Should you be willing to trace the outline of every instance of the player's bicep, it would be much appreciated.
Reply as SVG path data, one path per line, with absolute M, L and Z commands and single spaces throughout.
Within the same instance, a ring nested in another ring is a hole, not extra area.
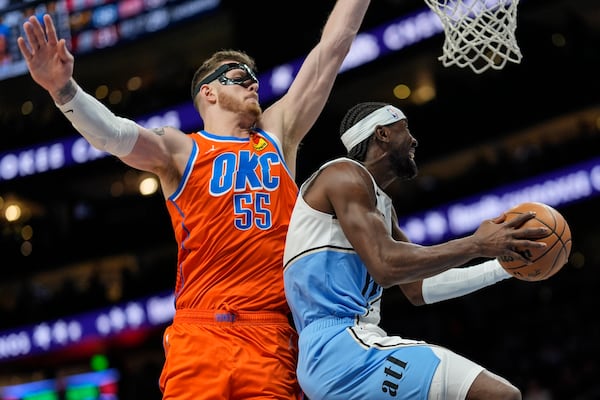
M 267 131 L 280 135 L 284 149 L 295 149 L 312 127 L 322 112 L 331 91 L 341 63 L 330 55 L 324 54 L 322 46 L 318 46 L 309 53 L 285 95 L 264 111 L 260 124 Z
M 159 179 L 162 193 L 165 198 L 167 198 L 174 193 L 179 186 L 193 147 L 193 139 L 179 130 L 171 127 L 166 127 L 149 130 L 140 135 L 132 153 L 121 159 L 126 163 L 133 167 L 154 173 Z
M 122 160 L 127 164 L 137 169 L 148 171 L 153 171 L 155 165 L 165 161 L 167 155 L 167 151 L 162 139 L 165 135 L 165 128 L 148 129 L 140 126 L 137 140 L 132 150 L 128 155 L 121 157 Z
M 375 191 L 368 175 L 353 180 L 345 179 L 339 179 L 328 188 L 330 195 L 330 200 L 333 206 L 335 214 L 346 236 L 367 267 L 371 274 L 377 282 L 385 275 L 386 262 L 384 249 L 392 239 L 389 233 L 384 217 L 377 208 Z

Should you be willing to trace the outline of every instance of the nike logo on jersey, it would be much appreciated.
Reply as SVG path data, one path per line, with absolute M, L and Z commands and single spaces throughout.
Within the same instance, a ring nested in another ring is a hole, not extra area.
M 74 109 L 69 109 L 65 111 L 64 110 L 64 114 L 66 114 L 70 112 L 71 113 L 75 112 L 72 110 Z
M 213 145 L 212 144 L 211 148 L 206 151 L 205 154 L 207 154 L 216 150 L 215 146 Z

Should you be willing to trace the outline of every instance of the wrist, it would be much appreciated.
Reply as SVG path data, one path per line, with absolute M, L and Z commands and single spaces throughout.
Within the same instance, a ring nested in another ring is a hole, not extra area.
M 56 106 L 60 108 L 68 103 L 74 99 L 80 88 L 72 78 L 63 85 L 50 93 L 50 94 L 56 105 Z

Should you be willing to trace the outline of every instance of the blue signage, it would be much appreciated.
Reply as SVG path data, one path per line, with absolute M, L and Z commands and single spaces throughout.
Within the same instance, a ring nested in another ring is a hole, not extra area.
M 472 233 L 483 220 L 496 217 L 509 208 L 523 202 L 542 202 L 555 208 L 594 197 L 600 195 L 600 157 L 582 163 L 495 189 L 491 191 L 469 197 L 462 200 L 412 215 L 405 216 L 399 218 L 401 227 L 413 242 L 421 244 L 433 244 Z
M 442 27 L 438 17 L 428 9 L 418 12 L 387 23 L 369 32 L 362 32 L 358 34 L 341 68 L 340 73 L 360 66 L 373 61 L 391 52 L 399 51 L 409 46 L 442 32 Z M 20 150 L 0 154 L 0 182 L 28 176 L 92 161 L 108 155 L 95 149 L 78 136 L 72 139 L 65 139 Z M 135 119 L 140 125 L 149 128 L 172 126 L 186 132 L 196 131 L 202 128 L 203 123 L 192 102 L 190 101 Z M 288 63 L 279 66 L 258 76 L 260 83 L 259 95 L 262 101 L 270 101 L 280 97 L 287 91 L 301 66 L 303 58 L 299 58 Z M 216 7 L 218 2 L 211 3 Z
M 50 321 L 46 321 L 30 326 L 0 332 L 0 362 L 27 356 L 35 355 L 62 349 L 92 340 L 100 340 L 116 336 L 122 333 L 149 329 L 170 323 L 174 315 L 174 298 L 172 294 L 161 294 L 138 300 L 128 302 L 103 309 Z

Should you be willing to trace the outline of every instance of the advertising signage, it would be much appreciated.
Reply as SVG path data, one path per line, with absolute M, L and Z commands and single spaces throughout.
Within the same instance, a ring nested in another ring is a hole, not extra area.
M 17 38 L 23 35 L 23 24 L 30 16 L 36 16 L 41 22 L 43 14 L 47 13 L 52 16 L 56 26 L 58 36 L 67 40 L 69 47 L 74 54 L 83 54 L 110 47 L 128 41 L 132 41 L 173 26 L 188 19 L 217 9 L 221 0 L 36 0 L 32 1 L 22 0 L 0 0 L 0 80 L 22 75 L 27 72 L 26 64 L 18 49 Z

